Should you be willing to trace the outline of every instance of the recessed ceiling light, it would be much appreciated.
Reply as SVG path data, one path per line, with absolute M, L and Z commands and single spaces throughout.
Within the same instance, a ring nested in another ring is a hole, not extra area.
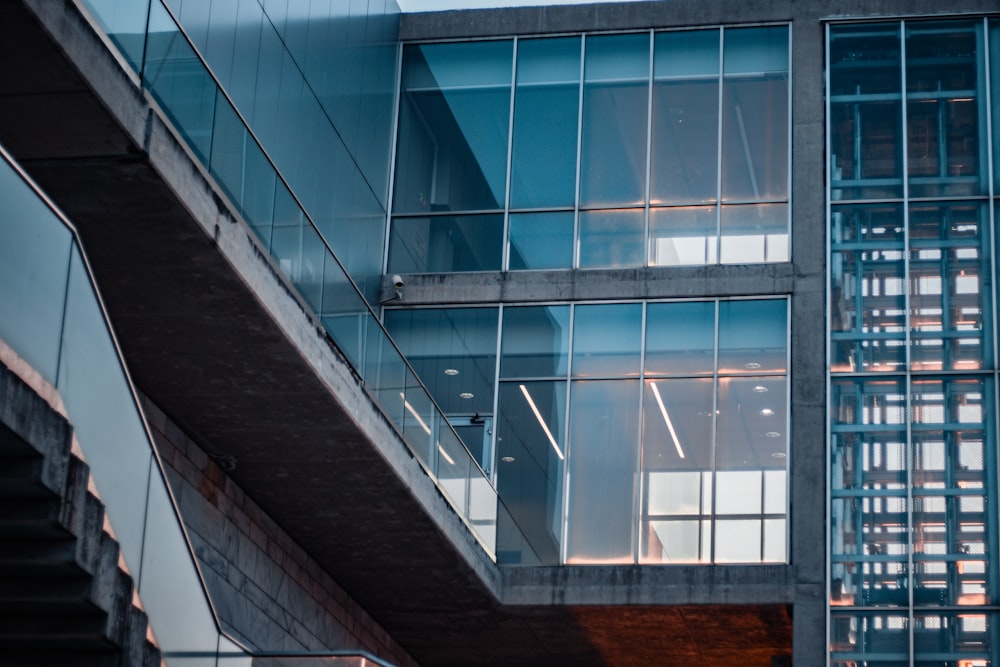
M 753 387 L 753 391 L 757 393 L 767 393 L 769 389 L 765 386 L 761 385 L 757 385 Z
M 456 369 L 448 368 L 443 371 L 445 375 L 452 376 L 457 376 L 460 372 Z
M 502 458 L 501 456 L 501 461 L 507 463 L 514 462 L 515 458 L 512 456 L 503 456 Z
M 765 408 L 760 411 L 760 415 L 766 416 L 770 416 L 774 415 L 774 410 L 769 408 Z
M 470 399 L 474 398 L 474 394 L 470 392 L 463 392 L 459 394 L 459 397 L 463 399 Z
M 786 454 L 783 452 L 775 452 L 771 454 L 771 458 L 782 459 L 786 458 Z
M 745 364 L 745 368 L 753 370 L 759 369 L 761 368 L 761 364 L 757 362 L 749 362 Z
M 766 437 L 772 438 L 776 438 L 781 437 L 781 433 L 776 431 L 766 432 Z
M 697 413 L 699 416 L 706 417 L 711 416 L 712 413 L 709 411 L 700 411 Z

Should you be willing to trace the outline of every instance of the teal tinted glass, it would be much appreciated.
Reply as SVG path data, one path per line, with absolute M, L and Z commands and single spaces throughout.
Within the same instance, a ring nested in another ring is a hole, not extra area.
M 577 306 L 574 311 L 573 336 L 573 363 L 572 372 L 574 376 L 638 376 L 641 339 L 642 304 L 597 304 Z
M 590 37 L 586 39 L 585 76 L 581 157 L 580 203 L 587 206 L 611 206 L 643 203 L 645 199 L 646 167 L 646 131 L 648 112 L 648 93 L 650 70 L 650 37 L 647 33 Z
M 577 37 L 524 40 L 518 42 L 511 177 L 510 207 L 525 208 L 552 206 L 573 206 L 575 198 L 581 39 Z
M 719 304 L 719 330 L 718 373 L 723 374 L 749 374 L 785 371 L 787 366 L 786 356 L 787 338 L 787 302 L 783 299 L 724 301 Z
M 503 316 L 503 324 L 500 378 L 515 378 L 564 377 L 567 371 L 570 315 L 570 306 L 529 306 L 505 308 Z
M 650 375 L 712 375 L 715 363 L 715 301 L 697 301 L 693 302 L 651 303 L 647 305 L 645 349 L 645 374 Z
M 641 266 L 645 264 L 644 249 L 645 251 L 644 212 L 642 208 L 626 209 L 587 211 L 580 213 L 579 234 L 579 257 L 578 264 L 580 268 L 611 268 Z
M 573 258 L 574 214 L 571 210 L 562 212 L 550 212 L 509 214 L 509 257 L 508 266 L 510 270 L 571 268 Z
M 398 213 L 451 210 L 456 211 L 492 210 L 503 207 L 505 201 L 508 130 L 510 107 L 513 42 L 507 40 L 407 46 L 404 50 L 393 208 Z
M 399 217 L 393 219 L 390 235 L 388 261 L 388 271 L 401 273 L 481 271 L 500 269 L 502 260 L 503 214 L 492 214 L 453 216 Z

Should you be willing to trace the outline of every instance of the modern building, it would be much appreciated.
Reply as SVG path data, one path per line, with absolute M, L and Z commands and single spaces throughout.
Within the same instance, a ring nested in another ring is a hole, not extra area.
M 997 415 L 996 230 L 1000 208 L 1000 8 L 988 0 L 752 3 L 677 0 L 401 14 L 392 0 L 2 0 L 0 89 L 0 416 L 0 601 L 0 646 L 13 664 L 316 665 L 826 665 L 830 667 L 986 667 L 1000 662 Z

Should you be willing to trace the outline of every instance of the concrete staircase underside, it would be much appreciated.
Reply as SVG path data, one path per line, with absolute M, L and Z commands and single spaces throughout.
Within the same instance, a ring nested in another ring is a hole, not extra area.
M 161 664 L 159 650 L 147 640 L 147 616 L 133 604 L 132 577 L 119 566 L 119 545 L 104 528 L 104 505 L 88 490 L 89 468 L 72 450 L 72 428 L 63 418 L 7 368 L 0 365 L 0 648 L 1 662 L 8 667 L 72 665 L 83 667 L 150 667 Z

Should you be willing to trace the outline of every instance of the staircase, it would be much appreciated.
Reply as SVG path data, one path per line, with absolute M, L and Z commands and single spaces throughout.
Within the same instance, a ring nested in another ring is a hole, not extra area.
M 54 410 L 7 368 L 0 364 L 0 657 L 6 667 L 50 667 L 70 665 L 84 667 L 155 667 L 161 665 L 160 652 L 147 638 L 147 615 L 134 605 L 132 577 L 119 566 L 119 545 L 104 528 L 104 505 L 88 488 L 89 468 L 72 451 L 72 427 Z

